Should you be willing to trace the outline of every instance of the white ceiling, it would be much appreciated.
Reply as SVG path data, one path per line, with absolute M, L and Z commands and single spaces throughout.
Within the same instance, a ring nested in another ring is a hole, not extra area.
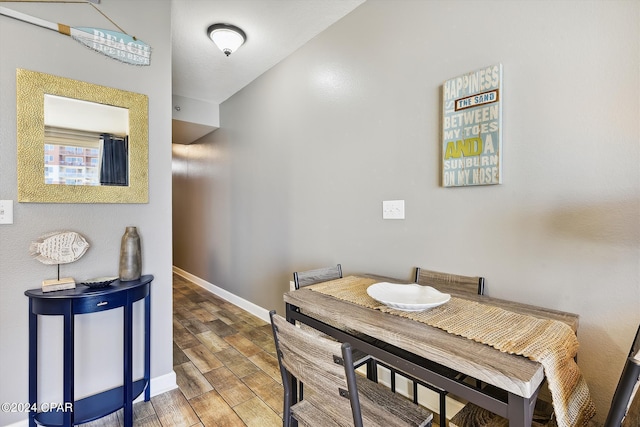
M 365 1 L 361 0 L 172 0 L 172 87 L 173 95 L 219 104 L 224 101 Z M 206 35 L 207 28 L 214 23 L 226 23 L 235 25 L 243 29 L 248 37 L 246 43 L 227 58 Z

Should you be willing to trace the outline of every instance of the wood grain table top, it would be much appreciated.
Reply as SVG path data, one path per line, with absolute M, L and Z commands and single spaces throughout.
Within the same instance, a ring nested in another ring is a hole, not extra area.
M 344 329 L 357 331 L 453 369 L 517 395 L 527 398 L 534 394 L 544 379 L 543 365 L 521 356 L 501 352 L 492 347 L 413 320 L 348 302 L 310 289 L 303 288 L 283 295 L 285 302 L 298 307 L 306 314 L 326 323 L 344 325 Z M 576 332 L 578 325 L 578 315 L 477 295 L 457 296 L 493 305 L 515 312 L 539 318 L 556 320 L 566 323 Z

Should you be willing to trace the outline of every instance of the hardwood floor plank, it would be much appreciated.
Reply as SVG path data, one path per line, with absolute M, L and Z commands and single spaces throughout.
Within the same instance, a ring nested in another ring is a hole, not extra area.
M 256 397 L 233 408 L 248 427 L 278 427 L 282 426 L 282 418 L 277 414 L 266 404 L 262 400 Z
M 183 363 L 187 362 L 190 360 L 188 357 L 180 348 L 174 341 L 173 344 L 173 366 L 179 365 Z
M 208 372 L 205 376 L 222 398 L 226 401 L 229 406 L 233 407 L 255 397 L 255 395 L 245 383 L 228 369 L 224 367 Z
M 217 369 L 215 369 L 204 374 L 205 377 L 212 386 L 217 390 L 224 389 L 226 384 L 233 381 L 237 380 L 239 378 L 228 368 L 224 366 Z
M 211 385 L 194 365 L 191 361 L 183 364 L 175 366 L 174 370 L 176 374 L 176 380 L 180 390 L 188 400 L 213 389 Z
M 193 334 L 191 334 L 179 321 L 175 320 L 173 322 L 173 338 L 174 342 L 178 345 L 180 349 L 183 349 L 195 346 L 201 343 Z
M 157 415 L 154 412 L 154 414 L 140 420 L 134 421 L 134 423 L 135 427 L 163 427 Z
M 244 336 L 239 333 L 227 336 L 223 339 L 227 342 L 237 350 L 244 356 L 249 357 L 254 355 L 262 351 L 262 349 Z
M 209 332 L 210 330 L 207 325 L 202 322 L 196 317 L 191 317 L 179 322 L 190 332 L 195 335 L 205 332 Z M 195 316 L 194 311 L 190 312 Z
M 200 420 L 179 388 L 153 397 L 152 396 L 151 401 L 158 418 L 163 427 L 189 427 L 200 422 Z
M 241 378 L 251 373 L 255 372 L 260 369 L 253 363 L 234 348 L 233 347 L 229 347 L 217 353 L 216 352 L 216 357 L 222 361 L 224 365 L 232 371 L 236 375 Z
M 282 415 L 283 407 L 283 397 L 284 391 L 281 383 L 275 381 L 268 375 L 262 371 L 258 371 L 258 372 L 245 376 L 242 380 L 249 388 L 273 410 L 280 415 Z
M 192 362 L 201 373 L 205 373 L 223 366 L 222 362 L 211 352 L 203 345 L 201 343 L 200 345 L 188 348 L 184 350 L 184 353 L 188 359 Z
M 211 391 L 192 399 L 189 402 L 205 427 L 245 427 L 245 424 L 231 407 L 229 407 L 219 394 L 215 391 Z
M 88 423 L 80 424 L 79 427 L 118 427 L 122 426 L 122 425 L 118 417 L 117 412 L 113 412 L 113 413 L 92 422 Z M 122 411 L 117 411 L 120 412 Z
M 237 331 L 244 334 L 248 334 L 255 330 L 255 327 L 249 323 L 248 323 L 243 320 L 239 320 L 235 322 L 232 325 L 236 331 Z
M 208 303 L 208 301 L 204 301 L 206 302 L 199 303 L 197 308 L 193 311 L 195 316 L 200 322 L 205 323 L 212 321 L 217 319 L 217 316 L 202 307 L 202 304 Z
M 215 319 L 217 320 L 205 323 L 213 333 L 220 337 L 225 337 L 237 333 L 237 330 L 232 327 L 219 319 Z
M 214 302 L 210 301 L 212 300 L 208 300 L 200 303 L 198 305 L 202 308 L 206 310 L 213 315 L 215 315 L 220 309 L 219 305 Z M 215 316 L 216 320 L 219 317 Z
M 152 401 L 146 402 L 144 401 L 133 404 L 133 421 L 136 426 L 138 421 L 151 416 L 155 416 L 155 411 L 151 402 Z M 117 412 L 120 421 L 123 426 L 124 424 L 124 411 L 122 410 Z
M 256 329 L 242 333 L 255 344 L 265 351 L 275 356 L 275 344 L 273 336 L 269 325 L 268 333 L 263 332 L 263 329 Z
M 281 382 L 281 375 L 278 361 L 276 357 L 261 350 L 260 352 L 250 357 L 249 356 L 249 360 L 277 382 Z
M 214 354 L 222 351 L 226 349 L 231 346 L 223 339 L 210 330 L 205 331 L 194 336 L 209 350 Z
M 216 314 L 220 320 L 221 320 L 229 325 L 232 325 L 237 322 L 241 321 L 241 319 L 233 313 L 229 307 L 229 304 L 225 304 Z

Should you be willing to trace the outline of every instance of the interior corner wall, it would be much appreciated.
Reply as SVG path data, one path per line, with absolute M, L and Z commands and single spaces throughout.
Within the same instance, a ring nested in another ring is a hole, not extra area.
M 282 298 L 294 271 L 341 263 L 345 274 L 369 272 L 410 280 L 414 266 L 485 277 L 488 295 L 580 314 L 579 362 L 598 408 L 598 420 L 603 421 L 640 317 L 640 136 L 638 122 L 640 115 L 640 4 L 636 1 L 411 1 L 369 0 L 221 105 L 221 128 L 188 147 L 174 147 L 174 191 L 182 199 L 175 207 L 176 266 L 265 308 L 283 310 Z M 444 189 L 440 184 L 441 88 L 444 81 L 498 62 L 503 64 L 503 185 Z M 405 200 L 406 220 L 382 220 L 382 200 Z
M 76 231 L 86 237 L 91 246 L 81 260 L 60 266 L 61 274 L 81 281 L 96 277 L 117 275 L 120 241 L 126 226 L 137 226 L 141 236 L 143 257 L 143 273 L 156 276 L 151 286 L 151 376 L 153 380 L 173 378 L 171 322 L 172 305 L 171 200 L 171 2 L 110 0 L 101 2 L 98 7 L 121 27 L 150 45 L 152 50 L 150 67 L 132 66 L 106 57 L 59 33 L 0 15 L 0 191 L 0 200 L 13 200 L 14 220 L 13 225 L 0 225 L 0 402 L 28 403 L 28 298 L 23 294 L 26 290 L 40 287 L 42 280 L 57 277 L 56 267 L 42 264 L 29 255 L 29 244 L 45 233 L 64 230 Z M 148 95 L 149 127 L 149 204 L 57 204 L 17 202 L 16 95 L 16 68 L 21 68 Z M 76 317 L 75 394 L 79 397 L 119 385 L 122 377 L 122 308 Z M 62 322 L 58 316 L 40 317 L 40 331 L 39 396 L 41 401 L 62 403 Z M 48 4 L 2 3 L 5 7 L 47 20 L 78 27 L 115 28 L 101 15 L 87 4 Z M 26 424 L 27 412 L 4 412 L 0 413 L 0 425 Z M 137 354 L 134 358 L 134 368 L 137 375 L 142 362 Z M 141 309 L 136 305 L 136 320 L 141 320 Z M 142 349 L 136 337 L 134 349 Z

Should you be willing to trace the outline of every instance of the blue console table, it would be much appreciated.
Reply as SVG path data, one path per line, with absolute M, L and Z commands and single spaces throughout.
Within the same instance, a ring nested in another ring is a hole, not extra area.
M 145 401 L 150 400 L 150 284 L 153 279 L 153 275 L 144 275 L 139 280 L 122 282 L 118 280 L 105 287 L 95 289 L 80 284 L 74 289 L 43 293 L 41 289 L 28 290 L 24 293 L 29 299 L 29 403 L 32 408 L 38 408 L 37 378 L 38 344 L 38 315 L 64 315 L 63 370 L 63 404 L 69 405 L 67 410 L 31 411 L 29 415 L 29 427 L 39 425 L 68 427 L 89 422 L 124 408 L 124 426 L 129 427 L 133 426 L 133 400 L 143 392 Z M 109 310 L 124 307 L 124 349 L 123 360 L 124 372 L 123 385 L 79 400 L 74 400 L 74 317 L 78 314 L 85 314 Z M 133 382 L 132 341 L 133 303 L 144 298 L 145 312 L 144 377 Z

